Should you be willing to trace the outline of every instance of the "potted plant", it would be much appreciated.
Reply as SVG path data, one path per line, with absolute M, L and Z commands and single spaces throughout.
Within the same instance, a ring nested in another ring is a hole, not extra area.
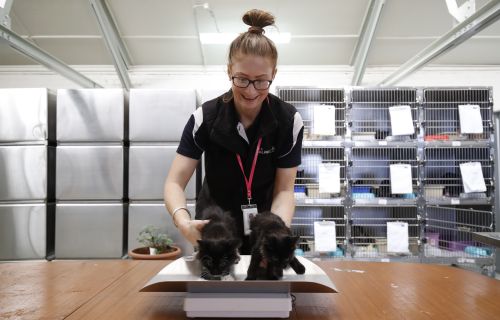
M 166 234 L 161 232 L 160 229 L 151 225 L 148 225 L 141 230 L 137 239 L 143 246 L 143 247 L 129 251 L 129 256 L 134 259 L 153 260 L 165 259 L 170 260 L 176 259 L 180 254 L 182 250 L 178 247 L 173 245 L 173 240 Z

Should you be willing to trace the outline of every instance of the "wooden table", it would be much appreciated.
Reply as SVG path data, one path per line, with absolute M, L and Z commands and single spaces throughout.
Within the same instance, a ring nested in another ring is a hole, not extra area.
M 500 281 L 465 270 L 445 266 L 418 264 L 339 261 L 317 262 L 331 278 L 340 292 L 336 294 L 296 294 L 296 305 L 289 319 L 482 319 L 500 319 Z M 184 293 L 142 293 L 138 292 L 148 280 L 166 265 L 167 261 L 94 260 L 86 261 L 22 262 L 0 264 L 0 319 L 184 319 L 183 303 Z

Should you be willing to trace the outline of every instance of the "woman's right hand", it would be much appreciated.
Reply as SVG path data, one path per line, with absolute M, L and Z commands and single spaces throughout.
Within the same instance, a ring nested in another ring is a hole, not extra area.
M 178 228 L 187 240 L 194 246 L 198 246 L 197 240 L 201 240 L 201 231 L 205 225 L 210 221 L 208 220 L 184 220 L 180 222 L 179 221 Z

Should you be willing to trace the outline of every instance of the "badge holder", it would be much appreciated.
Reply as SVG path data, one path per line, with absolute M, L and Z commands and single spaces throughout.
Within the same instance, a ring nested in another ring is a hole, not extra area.
M 241 208 L 243 214 L 243 218 L 244 234 L 249 236 L 251 232 L 250 227 L 250 223 L 253 218 L 258 214 L 257 206 L 253 204 L 249 204 L 247 205 L 242 205 Z

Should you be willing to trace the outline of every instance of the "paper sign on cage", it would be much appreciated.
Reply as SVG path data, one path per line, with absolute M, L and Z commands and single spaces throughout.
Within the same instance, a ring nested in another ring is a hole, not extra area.
M 336 227 L 334 221 L 314 221 L 314 241 L 315 251 L 320 252 L 329 252 L 337 250 L 336 239 Z
M 478 134 L 483 133 L 483 128 L 482 119 L 480 111 L 480 105 L 458 105 L 459 112 L 460 124 L 460 132 L 468 134 Z
M 390 171 L 391 193 L 394 194 L 409 194 L 413 192 L 412 183 L 412 174 L 411 169 L 412 169 L 410 164 L 390 164 Z
M 389 111 L 391 122 L 392 136 L 406 135 L 414 135 L 414 128 L 411 110 L 410 106 L 404 105 L 396 106 L 389 107 Z
M 319 193 L 340 193 L 340 165 L 337 163 L 319 163 Z
M 397 222 L 387 222 L 387 252 L 398 253 L 409 253 L 409 244 L 408 227 L 408 223 L 396 221 Z
M 312 133 L 316 135 L 335 135 L 336 133 L 335 120 L 336 122 L 335 113 L 335 105 L 313 105 L 313 120 Z
M 460 169 L 465 193 L 479 192 L 483 192 L 487 191 L 482 171 L 481 164 L 478 162 L 470 162 L 466 163 L 460 163 Z

